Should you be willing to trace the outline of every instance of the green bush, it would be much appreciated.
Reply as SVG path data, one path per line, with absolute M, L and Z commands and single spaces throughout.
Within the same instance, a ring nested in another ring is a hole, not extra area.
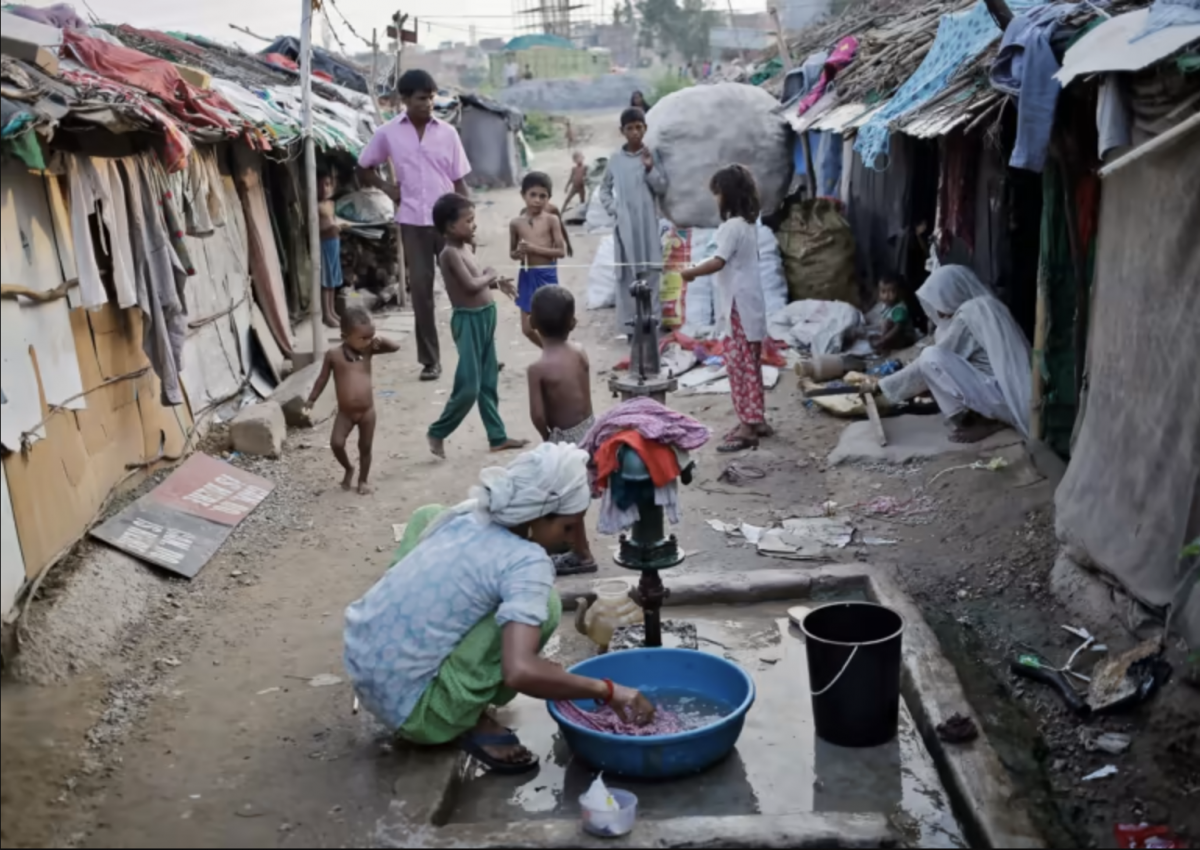
M 677 73 L 664 73 L 653 81 L 653 87 L 650 92 L 645 92 L 648 101 L 652 106 L 665 97 L 675 92 L 691 87 L 693 84 L 691 80 L 679 77 Z
M 550 116 L 541 112 L 530 112 L 525 114 L 524 133 L 527 141 L 531 147 L 548 147 L 558 143 L 562 136 L 562 130 L 558 123 Z

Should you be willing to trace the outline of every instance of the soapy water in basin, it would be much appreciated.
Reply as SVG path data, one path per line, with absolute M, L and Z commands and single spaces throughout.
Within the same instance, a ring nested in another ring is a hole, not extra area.
M 724 703 L 706 695 L 686 690 L 642 690 L 643 694 L 656 706 L 656 716 L 650 724 L 639 726 L 623 717 L 613 708 L 606 706 L 592 710 L 583 708 L 572 702 L 559 701 L 555 704 L 566 720 L 586 729 L 609 734 L 639 737 L 678 734 L 697 730 L 714 724 L 731 714 L 733 709 Z

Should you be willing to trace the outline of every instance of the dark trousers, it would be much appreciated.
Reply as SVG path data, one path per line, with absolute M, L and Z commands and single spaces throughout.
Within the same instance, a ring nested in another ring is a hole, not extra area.
M 434 287 L 437 256 L 442 248 L 443 240 L 433 226 L 420 226 L 403 224 L 401 228 L 401 236 L 408 273 L 407 281 L 412 300 L 419 363 L 426 368 L 440 366 L 440 349 L 436 323 Z

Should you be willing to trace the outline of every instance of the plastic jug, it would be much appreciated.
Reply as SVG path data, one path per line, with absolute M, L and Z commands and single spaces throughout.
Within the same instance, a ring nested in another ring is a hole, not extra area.
M 597 600 L 590 605 L 584 597 L 577 600 L 576 629 L 589 638 L 603 650 L 607 650 L 615 629 L 624 626 L 642 624 L 644 619 L 643 611 L 630 596 L 630 585 L 624 580 L 608 580 L 598 582 L 593 588 Z

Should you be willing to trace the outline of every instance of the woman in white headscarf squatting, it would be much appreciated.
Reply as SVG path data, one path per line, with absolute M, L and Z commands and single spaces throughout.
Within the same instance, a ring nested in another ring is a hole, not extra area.
M 563 605 L 554 588 L 553 554 L 569 551 L 575 528 L 590 505 L 586 452 L 567 444 L 543 444 L 504 467 L 485 468 L 466 502 L 446 511 L 430 505 L 415 514 L 394 564 L 383 579 L 346 612 L 345 663 L 362 704 L 403 739 L 419 745 L 437 745 L 454 741 L 496 773 L 513 774 L 533 770 L 538 762 L 510 731 L 490 717 L 488 707 L 508 704 L 518 693 L 544 700 L 595 700 L 612 706 L 638 722 L 650 722 L 655 709 L 639 692 L 612 682 L 575 676 L 538 655 L 559 624 Z
M 1009 425 L 1028 438 L 1031 396 L 1030 345 L 1006 306 L 996 299 L 969 268 L 946 265 L 933 272 L 916 295 L 935 328 L 934 344 L 924 349 L 917 360 L 898 372 L 879 381 L 879 388 L 886 400 L 896 403 L 927 393 L 932 395 L 954 430 L 950 438 L 957 442 L 975 442 Z

